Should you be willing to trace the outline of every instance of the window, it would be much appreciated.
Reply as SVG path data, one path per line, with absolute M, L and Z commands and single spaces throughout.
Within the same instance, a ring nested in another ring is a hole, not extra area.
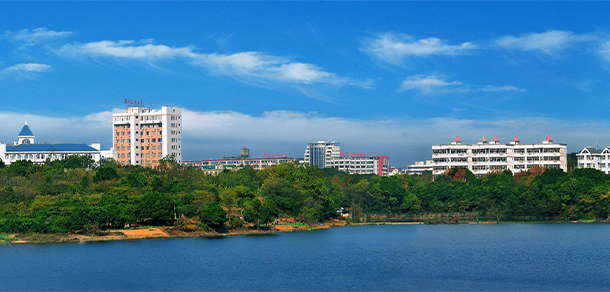
M 156 138 L 154 138 L 153 137 L 152 142 L 156 142 Z
M 160 138 L 159 137 L 158 142 L 162 142 L 162 138 Z M 160 149 L 160 148 L 159 147 L 159 149 Z

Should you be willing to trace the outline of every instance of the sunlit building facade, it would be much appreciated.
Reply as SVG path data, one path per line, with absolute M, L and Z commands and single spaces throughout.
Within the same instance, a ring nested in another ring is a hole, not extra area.
M 448 169 L 459 167 L 467 168 L 479 177 L 493 171 L 498 171 L 509 170 L 514 173 L 525 171 L 535 167 L 556 168 L 560 168 L 567 172 L 567 148 L 566 144 L 554 143 L 549 136 L 542 143 L 530 144 L 521 144 L 517 137 L 508 144 L 501 144 L 496 135 L 493 140 L 488 142 L 484 138 L 476 144 L 463 144 L 458 137 L 449 144 L 432 145 L 433 175 L 440 175 Z
M 158 161 L 165 157 L 172 156 L 177 162 L 182 163 L 181 133 L 182 123 L 181 109 L 176 107 L 163 107 L 159 110 L 155 110 L 130 102 L 126 109 L 126 113 L 119 113 L 113 114 L 113 150 L 116 151 L 116 160 L 123 165 L 131 165 L 154 166 L 158 165 Z

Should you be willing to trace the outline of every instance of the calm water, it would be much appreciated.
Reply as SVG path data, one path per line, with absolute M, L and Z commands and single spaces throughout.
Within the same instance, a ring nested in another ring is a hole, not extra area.
M 316 231 L 253 236 L 153 240 L 68 244 L 0 245 L 0 290 L 77 291 L 172 290 L 205 290 L 324 291 L 469 290 L 606 291 L 610 289 L 610 224 L 483 224 L 479 225 L 451 225 L 429 226 L 424 225 L 347 227 Z

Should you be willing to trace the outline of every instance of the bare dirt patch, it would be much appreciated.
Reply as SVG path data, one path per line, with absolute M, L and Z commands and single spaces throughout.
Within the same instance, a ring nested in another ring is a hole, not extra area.
M 121 231 L 126 237 L 130 238 L 141 237 L 139 238 L 154 237 L 169 237 L 169 235 L 159 228 L 145 228 L 147 229 L 126 230 L 121 230 Z

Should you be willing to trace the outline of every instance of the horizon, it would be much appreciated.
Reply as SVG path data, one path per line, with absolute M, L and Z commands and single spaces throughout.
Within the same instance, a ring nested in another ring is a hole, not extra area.
M 308 143 L 325 140 L 341 142 L 341 151 L 390 156 L 390 165 L 403 168 L 417 161 L 431 160 L 431 144 L 447 144 L 455 137 L 474 142 L 497 135 L 502 144 L 517 136 L 524 143 L 539 143 L 550 135 L 556 143 L 568 144 L 568 153 L 578 152 L 586 146 L 610 145 L 607 113 L 610 65 L 610 21 L 606 16 L 610 3 L 604 2 L 278 2 L 75 2 L 0 2 L 0 15 L 5 24 L 0 30 L 0 123 L 0 141 L 13 142 L 27 119 L 37 142 L 101 144 L 102 151 L 112 147 L 112 113 L 121 112 L 125 99 L 143 100 L 143 105 L 156 109 L 166 105 L 183 108 L 182 160 L 203 160 L 238 155 L 242 146 L 250 149 L 251 157 L 263 157 L 263 153 L 279 153 L 301 159 Z

